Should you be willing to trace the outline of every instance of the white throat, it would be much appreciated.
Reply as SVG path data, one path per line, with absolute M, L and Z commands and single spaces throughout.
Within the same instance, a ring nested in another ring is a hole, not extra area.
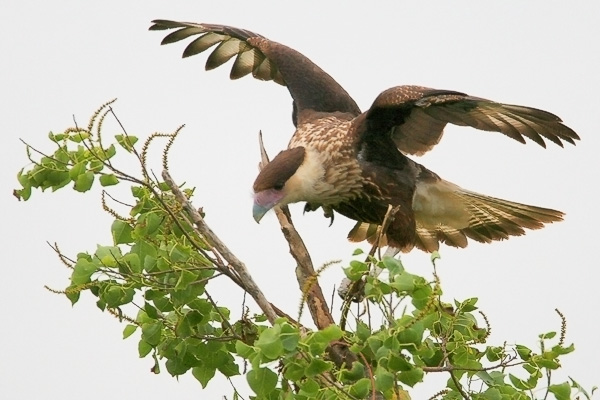
M 324 179 L 326 173 L 321 155 L 315 149 L 305 148 L 306 150 L 304 161 L 292 176 L 288 180 L 285 185 L 286 195 L 282 201 L 282 205 L 302 201 L 322 203 L 323 186 L 331 186 L 326 183 Z

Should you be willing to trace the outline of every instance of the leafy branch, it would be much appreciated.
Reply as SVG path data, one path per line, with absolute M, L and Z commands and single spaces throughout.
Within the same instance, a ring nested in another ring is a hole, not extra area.
M 446 387 L 433 389 L 431 399 L 546 399 L 551 395 L 560 400 L 581 396 L 590 399 L 595 388 L 588 393 L 574 380 L 553 384 L 553 372 L 561 368 L 560 359 L 574 350 L 573 344 L 566 345 L 566 319 L 560 311 L 560 333 L 550 332 L 539 335 L 539 349 L 535 350 L 519 344 L 487 345 L 491 328 L 488 317 L 477 308 L 477 298 L 447 303 L 443 298 L 442 284 L 435 270 L 436 253 L 432 258 L 432 275 L 429 279 L 409 272 L 397 258 L 377 256 L 379 248 L 375 245 L 362 260 L 354 259 L 343 269 L 353 288 L 343 304 L 340 320 L 336 320 L 317 278 L 324 267 L 315 271 L 309 252 L 293 224 L 287 206 L 275 211 L 296 266 L 299 299 L 306 304 L 317 330 L 311 330 L 289 316 L 284 307 L 278 306 L 259 288 L 246 267 L 207 225 L 203 210 L 192 204 L 195 189 L 177 185 L 168 170 L 169 152 L 183 126 L 169 134 L 153 133 L 139 146 L 137 137 L 127 133 L 108 101 L 95 112 L 86 128 L 74 127 L 48 136 L 56 150 L 50 154 L 26 144 L 26 152 L 31 165 L 17 174 L 21 187 L 13 192 L 19 200 L 29 200 L 34 189 L 56 191 L 70 184 L 76 192 L 89 192 L 97 181 L 104 188 L 100 194 L 102 209 L 114 218 L 110 228 L 112 243 L 72 256 L 64 255 L 56 244 L 50 245 L 70 272 L 70 282 L 64 290 L 48 289 L 76 303 L 84 291 L 97 299 L 96 305 L 125 324 L 123 338 L 138 336 L 138 352 L 141 357 L 151 356 L 155 374 L 164 367 L 173 377 L 190 372 L 204 388 L 218 372 L 228 378 L 243 374 L 256 399 L 409 399 L 413 387 L 424 382 L 429 374 L 448 374 Z M 233 317 L 229 309 L 221 306 L 213 284 L 217 280 L 230 284 L 243 295 L 248 294 L 259 307 L 254 314 L 244 300 L 240 317 Z M 149 148 L 164 139 L 161 177 L 153 175 L 147 165 Z M 117 153 L 132 156 L 141 170 L 138 177 L 117 166 Z M 108 142 L 102 129 L 109 114 L 121 130 Z M 129 185 L 130 199 L 112 194 L 111 187 Z M 261 164 L 269 162 L 260 137 Z M 244 391 L 234 386 L 234 397 L 241 398 Z M 393 219 L 395 211 L 390 208 L 386 221 Z M 353 255 L 363 257 L 359 249 Z

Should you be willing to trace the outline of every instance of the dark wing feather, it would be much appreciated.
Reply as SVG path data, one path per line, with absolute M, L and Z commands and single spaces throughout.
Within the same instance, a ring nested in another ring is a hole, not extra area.
M 414 243 L 416 247 L 427 252 L 431 252 L 439 249 L 439 243 L 444 243 L 450 246 L 462 248 L 466 247 L 469 239 L 484 243 L 507 239 L 512 236 L 520 236 L 525 234 L 525 229 L 540 229 L 546 224 L 562 220 L 564 214 L 560 211 L 513 202 L 483 195 L 463 189 L 458 186 L 439 179 L 418 182 L 413 204 L 416 222 L 416 237 Z M 373 244 L 378 235 L 378 224 L 359 221 L 349 234 L 349 239 L 357 242 L 365 240 Z M 379 244 L 383 246 L 392 239 L 388 233 Z
M 360 114 L 360 110 L 352 98 L 334 79 L 302 54 L 288 47 L 267 39 L 260 35 L 247 30 L 221 25 L 192 23 L 163 20 L 155 20 L 149 30 L 167 30 L 176 29 L 163 39 L 162 44 L 177 42 L 193 36 L 200 35 L 189 44 L 184 51 L 183 56 L 188 57 L 205 51 L 216 45 L 206 62 L 206 70 L 218 67 L 235 57 L 230 75 L 233 80 L 251 74 L 257 79 L 276 82 L 287 87 L 294 101 L 294 124 L 299 119 L 309 119 L 312 111 L 321 112 L 342 112 L 356 116 Z
M 441 139 L 445 125 L 449 123 L 461 126 L 469 126 L 480 130 L 500 132 L 511 138 L 524 143 L 526 137 L 542 146 L 546 147 L 545 138 L 562 147 L 564 141 L 573 144 L 580 138 L 573 130 L 563 124 L 559 117 L 543 110 L 515 105 L 503 104 L 453 91 L 438 90 L 417 86 L 398 86 L 382 92 L 375 100 L 367 114 L 365 134 L 370 135 L 388 134 L 390 131 L 398 148 L 405 153 L 420 155 L 432 149 Z

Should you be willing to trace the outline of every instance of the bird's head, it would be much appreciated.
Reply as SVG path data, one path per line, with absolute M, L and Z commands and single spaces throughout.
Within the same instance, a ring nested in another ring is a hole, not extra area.
M 323 178 L 323 167 L 313 155 L 303 147 L 296 147 L 281 152 L 261 170 L 253 185 L 254 195 L 253 217 L 258 223 L 267 212 L 275 206 L 281 206 L 300 201 L 309 201 L 314 195 L 315 183 Z

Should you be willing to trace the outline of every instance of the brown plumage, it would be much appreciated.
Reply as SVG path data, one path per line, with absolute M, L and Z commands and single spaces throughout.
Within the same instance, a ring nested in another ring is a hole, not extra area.
M 447 123 L 501 133 L 524 144 L 527 138 L 544 147 L 548 140 L 562 147 L 564 142 L 574 144 L 580 137 L 554 114 L 533 108 L 499 103 L 453 91 L 432 89 L 418 86 L 399 86 L 383 91 L 375 100 L 369 110 L 363 113 L 345 90 L 330 76 L 303 55 L 294 50 L 249 31 L 228 26 L 156 20 L 150 30 L 176 29 L 164 38 L 163 45 L 198 35 L 185 49 L 184 58 L 216 46 L 206 61 L 206 69 L 213 69 L 234 58 L 230 78 L 236 79 L 249 74 L 260 80 L 270 80 L 287 87 L 293 99 L 293 122 L 297 128 L 287 148 L 260 172 L 254 184 L 255 197 L 254 216 L 257 221 L 273 206 L 306 201 L 305 210 L 312 211 L 322 207 L 326 216 L 333 218 L 334 211 L 358 221 L 348 237 L 352 240 L 376 240 L 378 226 L 382 222 L 389 205 L 400 206 L 383 239 L 389 245 L 404 251 L 417 247 L 430 252 L 438 249 L 440 242 L 457 247 L 466 247 L 468 238 L 481 242 L 490 242 L 524 234 L 524 229 L 539 229 L 546 223 L 562 220 L 563 212 L 511 202 L 471 192 L 449 182 L 410 159 L 406 155 L 421 155 L 430 150 L 439 142 Z

